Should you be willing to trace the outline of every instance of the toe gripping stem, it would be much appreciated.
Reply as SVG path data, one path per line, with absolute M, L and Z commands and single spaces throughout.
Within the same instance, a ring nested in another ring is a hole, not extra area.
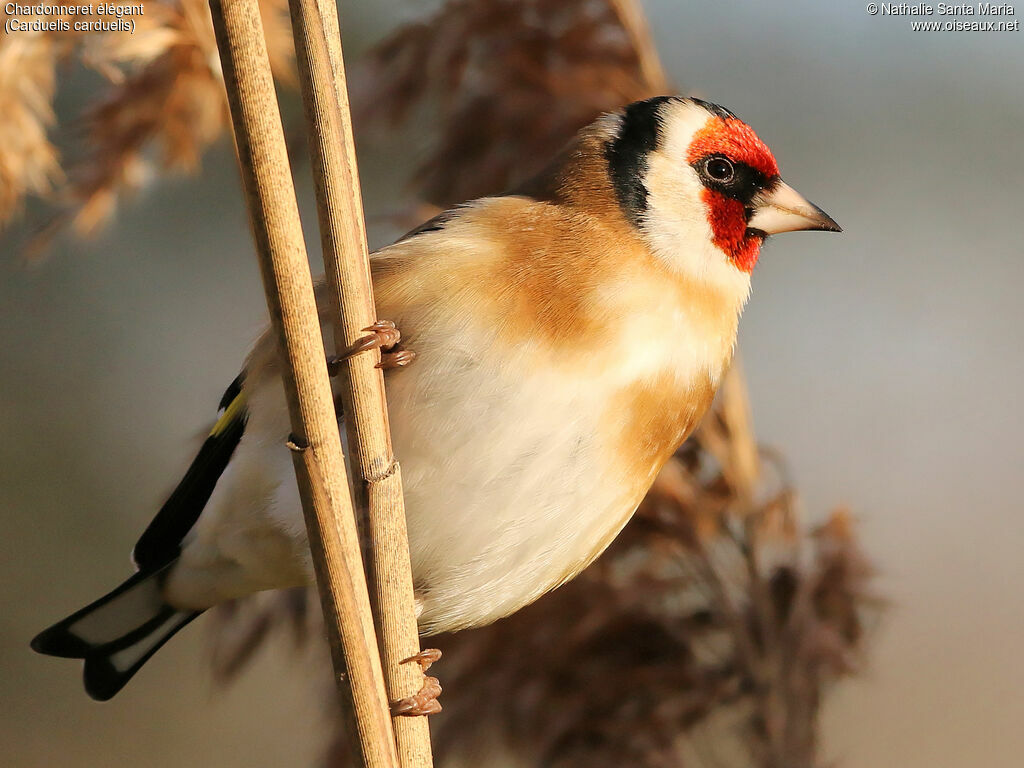
M 328 371 L 332 377 L 338 375 L 342 362 L 360 353 L 377 348 L 381 349 L 381 360 L 375 367 L 382 369 L 398 368 L 408 365 L 415 357 L 415 351 L 397 348 L 402 335 L 393 321 L 379 320 L 362 330 L 368 334 L 361 337 L 339 354 L 328 359 Z
M 425 676 L 421 689 L 415 694 L 391 703 L 391 712 L 393 716 L 415 716 L 436 714 L 443 710 L 438 698 L 442 691 L 438 678 Z M 434 649 L 425 649 L 419 653 L 404 660 L 400 664 L 417 663 L 424 672 L 435 662 L 441 658 L 441 651 Z

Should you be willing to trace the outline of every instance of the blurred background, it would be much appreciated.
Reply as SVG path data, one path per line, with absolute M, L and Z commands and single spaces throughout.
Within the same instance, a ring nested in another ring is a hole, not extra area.
M 840 684 L 826 704 L 823 755 L 848 768 L 1012 766 L 1024 750 L 1024 663 L 1024 557 L 1019 474 L 1024 462 L 1020 382 L 1024 374 L 1024 260 L 1017 225 L 1021 200 L 1024 50 L 1021 33 L 911 32 L 909 19 L 867 15 L 862 3 L 706 3 L 644 2 L 667 73 L 686 90 L 727 106 L 751 124 L 774 151 L 786 179 L 836 218 L 846 230 L 842 236 L 799 235 L 776 238 L 764 249 L 740 332 L 757 436 L 786 455 L 809 518 L 842 503 L 855 510 L 865 549 L 881 569 L 880 589 L 890 600 L 861 678 Z M 266 316 L 230 144 L 223 140 L 204 159 L 203 175 L 160 183 L 121 209 L 115 223 L 92 241 L 61 243 L 48 259 L 26 267 L 10 252 L 0 259 L 0 504 L 3 508 L 0 638 L 0 756 L 6 765 L 272 766 L 310 764 L 322 747 L 322 721 L 292 658 L 266 651 L 241 683 L 223 691 L 210 683 L 201 625 L 181 634 L 110 704 L 88 702 L 72 663 L 33 656 L 26 645 L 35 632 L 124 579 L 133 542 L 188 461 L 215 404 Z M 360 134 L 361 170 L 375 247 L 398 234 L 388 219 L 409 200 L 403 181 L 418 158 L 416 141 L 386 140 Z M 341 7 L 348 55 L 352 60 L 399 23 L 436 8 L 437 3 L 357 0 Z M 310 247 L 318 243 L 307 169 L 296 170 Z M 74 113 L 82 94 L 65 87 L 58 110 Z

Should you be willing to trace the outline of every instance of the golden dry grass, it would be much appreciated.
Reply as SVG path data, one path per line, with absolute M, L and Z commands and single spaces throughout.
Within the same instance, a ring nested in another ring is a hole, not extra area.
M 0 127 L 0 226 L 8 225 L 23 208 L 26 198 L 37 197 L 50 204 L 51 214 L 26 251 L 30 257 L 44 252 L 53 236 L 69 224 L 79 236 L 92 234 L 109 219 L 120 198 L 160 173 L 196 171 L 203 152 L 229 128 L 226 105 L 208 5 L 201 0 L 147 2 L 134 34 L 115 32 L 16 32 L 0 38 L 0 95 L 6 111 Z M 57 71 L 67 81 L 81 66 L 99 74 L 106 82 L 70 126 L 56 126 L 53 104 Z M 264 0 L 262 8 L 275 74 L 285 82 L 293 81 L 291 43 L 284 0 Z M 52 138 L 59 128 L 69 139 L 65 163 Z

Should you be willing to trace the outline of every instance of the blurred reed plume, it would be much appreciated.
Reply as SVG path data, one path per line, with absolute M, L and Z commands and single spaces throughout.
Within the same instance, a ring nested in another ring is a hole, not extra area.
M 108 220 L 122 194 L 135 190 L 156 173 L 196 171 L 203 151 L 228 130 L 228 115 L 209 9 L 205 0 L 158 0 L 145 3 L 145 14 L 135 17 L 136 32 L 16 32 L 0 37 L 0 96 L 6 113 L 0 123 L 0 230 L 21 212 L 26 198 L 39 198 L 55 207 L 27 248 L 27 257 L 43 253 L 54 235 L 70 224 L 78 235 L 90 235 Z M 58 66 L 84 80 L 86 74 L 70 70 L 74 62 L 101 75 L 106 83 L 69 130 L 60 131 L 68 140 L 67 157 L 63 160 L 52 138 L 57 127 L 53 104 Z M 286 0 L 262 0 L 261 5 L 275 75 L 289 83 L 293 79 L 291 39 Z M 53 22 L 88 19 L 48 14 L 34 20 Z
M 369 63 L 372 73 L 354 95 L 363 127 L 374 121 L 396 124 L 427 101 L 438 106 L 439 142 L 414 179 L 423 201 L 442 207 L 502 190 L 540 170 L 565 140 L 599 113 L 667 90 L 667 81 L 650 41 L 642 13 L 631 0 L 454 0 L 426 22 L 405 26 L 376 48 Z M 27 199 L 40 199 L 53 209 L 28 248 L 29 257 L 44 252 L 56 234 L 69 224 L 80 237 L 93 234 L 108 221 L 120 198 L 161 174 L 197 171 L 202 153 L 227 132 L 229 121 L 212 26 L 206 0 L 155 0 L 147 3 L 134 33 L 53 31 L 13 33 L 0 38 L 0 92 L 6 112 L 0 123 L 0 232 L 17 217 Z M 280 86 L 296 86 L 286 0 L 260 0 L 272 67 Z M 70 126 L 57 126 L 53 107 L 58 66 L 79 79 L 72 63 L 99 74 L 105 81 Z M 49 13 L 35 20 L 55 22 L 71 18 Z
M 436 107 L 437 143 L 413 180 L 424 201 L 442 207 L 502 191 L 539 172 L 570 137 L 599 114 L 636 100 L 664 93 L 668 85 L 649 40 L 643 16 L 632 2 L 593 0 L 452 0 L 430 19 L 403 27 L 377 46 L 369 58 L 370 76 L 356 96 L 365 120 L 384 119 L 393 124 L 409 118 L 415 107 L 427 103 Z
M 648 38 L 643 16 L 631 0 L 458 0 L 448 3 L 429 21 L 404 27 L 377 48 L 369 63 L 373 72 L 356 95 L 362 125 L 383 118 L 393 124 L 407 118 L 418 103 L 435 102 L 439 107 L 439 144 L 415 177 L 423 200 L 441 207 L 499 191 L 541 169 L 557 147 L 598 113 L 666 90 L 667 82 Z M 146 3 L 134 33 L 21 32 L 0 37 L 0 93 L 6 113 L 0 124 L 0 231 L 22 211 L 26 199 L 36 198 L 56 207 L 28 248 L 28 256 L 44 252 L 54 236 L 69 224 L 77 235 L 91 235 L 108 221 L 120 198 L 161 173 L 196 171 L 203 152 L 227 131 L 229 123 L 212 26 L 206 0 L 155 0 Z M 101 75 L 106 82 L 72 126 L 57 126 L 53 108 L 57 69 L 76 63 Z M 296 86 L 286 0 L 261 0 L 268 50 L 279 85 Z M 52 22 L 70 19 L 51 13 L 35 19 Z M 53 138 L 56 133 L 67 145 L 63 158 Z

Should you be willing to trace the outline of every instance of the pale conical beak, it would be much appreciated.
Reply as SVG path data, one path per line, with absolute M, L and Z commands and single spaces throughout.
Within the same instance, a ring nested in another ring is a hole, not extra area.
M 829 215 L 807 200 L 789 185 L 780 181 L 777 187 L 769 193 L 765 193 L 754 200 L 754 212 L 747 225 L 749 229 L 759 230 L 769 235 L 792 231 L 817 230 L 840 232 L 841 228 Z

